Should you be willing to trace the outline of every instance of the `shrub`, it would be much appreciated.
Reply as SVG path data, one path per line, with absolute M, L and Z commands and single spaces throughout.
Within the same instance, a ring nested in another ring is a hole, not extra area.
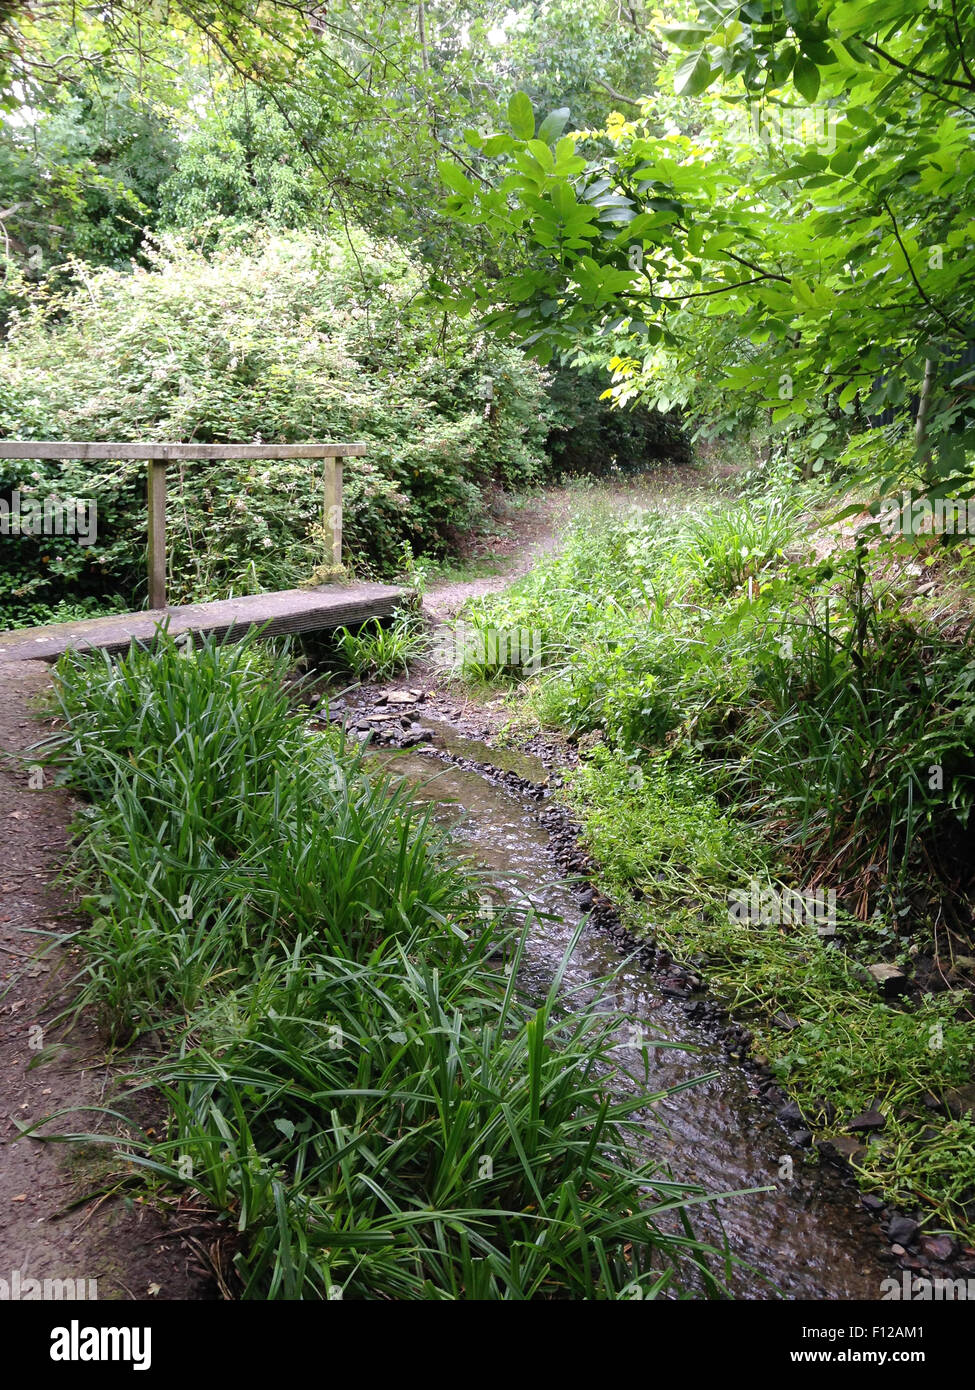
M 355 245 L 308 236 L 260 234 L 253 230 L 246 248 L 225 241 L 208 256 L 176 238 L 163 240 L 146 270 L 86 272 L 84 286 L 44 297 L 17 319 L 0 357 L 0 437 L 293 443 L 317 439 L 365 440 L 365 458 L 346 461 L 345 538 L 349 559 L 366 574 L 392 572 L 405 539 L 419 553 L 443 554 L 483 516 L 483 488 L 496 480 L 519 486 L 537 476 L 545 430 L 544 382 L 540 371 L 517 353 L 455 326 L 440 343 L 418 303 L 420 273 L 401 252 L 360 238 Z M 321 475 L 314 462 L 173 467 L 169 508 L 172 602 L 293 586 L 324 560 Z M 68 465 L 0 463 L 0 490 L 96 497 L 99 515 L 98 543 L 82 552 L 68 545 L 53 553 L 20 540 L 0 542 L 16 559 L 5 597 L 25 604 L 122 592 L 132 601 L 144 591 L 143 558 L 146 534 L 144 466 L 113 463 Z M 492 408 L 487 410 L 486 377 L 495 382 Z

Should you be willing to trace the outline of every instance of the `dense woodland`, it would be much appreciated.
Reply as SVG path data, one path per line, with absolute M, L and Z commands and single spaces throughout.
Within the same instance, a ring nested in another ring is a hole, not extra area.
M 468 633 L 538 632 L 538 669 L 467 653 L 440 679 L 507 710 L 510 741 L 543 735 L 567 750 L 560 797 L 581 828 L 595 888 L 664 965 L 692 965 L 741 1028 L 733 1043 L 759 1067 L 806 1164 L 846 1163 L 914 1268 L 975 1272 L 974 554 L 965 509 L 975 494 L 975 24 L 974 0 L 670 0 L 537 0 L 529 4 L 127 0 L 97 8 L 0 0 L 0 439 L 239 442 L 365 441 L 345 480 L 345 568 L 356 578 L 406 578 L 422 594 L 510 512 L 559 490 L 578 499 L 566 533 L 515 581 L 462 610 Z M 154 1074 L 171 1112 L 167 1135 L 138 1151 L 154 1193 L 190 1188 L 240 1234 L 224 1269 L 232 1294 L 252 1298 L 481 1298 L 726 1296 L 720 1249 L 668 1225 L 670 1208 L 701 1198 L 633 1153 L 639 1097 L 604 1103 L 598 1077 L 613 1066 L 614 1022 L 587 1005 L 566 1026 L 556 994 L 530 1003 L 492 970 L 499 934 L 522 950 L 518 914 L 491 915 L 432 827 L 334 724 L 310 738 L 291 698 L 294 658 L 250 642 L 188 660 L 167 640 L 116 665 L 72 657 L 57 667 L 58 727 L 43 755 L 89 804 L 76 848 L 87 969 L 77 1008 L 95 1010 L 113 1047 L 159 1033 L 177 1057 Z M 324 560 L 320 477 L 300 461 L 186 467 L 170 480 L 171 603 L 289 588 L 313 580 Z M 145 476 L 142 464 L 0 462 L 0 494 L 96 496 L 99 537 L 88 547 L 0 536 L 0 628 L 126 611 L 145 601 Z M 428 658 L 429 633 L 413 611 L 344 637 L 328 669 L 381 682 Z M 778 913 L 789 889 L 834 895 L 829 932 Z M 662 479 L 661 505 L 621 509 L 614 487 Z

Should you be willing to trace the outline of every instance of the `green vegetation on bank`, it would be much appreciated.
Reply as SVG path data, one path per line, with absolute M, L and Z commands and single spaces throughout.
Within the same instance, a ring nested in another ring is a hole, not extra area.
M 481 521 L 486 485 L 522 486 L 541 474 L 547 415 L 542 372 L 518 354 L 462 327 L 438 342 L 438 329 L 415 301 L 423 286 L 417 268 L 394 247 L 298 235 L 253 235 L 202 252 L 177 239 L 164 242 L 145 271 L 94 271 L 81 289 L 35 297 L 0 350 L 0 435 L 29 438 L 299 442 L 315 438 L 365 441 L 369 452 L 347 466 L 343 491 L 345 543 L 349 561 L 363 575 L 392 572 L 406 540 L 417 550 L 448 555 L 454 539 Z M 323 560 L 321 467 L 303 461 L 197 465 L 171 470 L 169 509 L 170 593 L 176 603 L 293 586 L 310 577 Z M 144 465 L 136 463 L 10 463 L 0 464 L 0 491 L 94 497 L 98 507 L 98 539 L 92 546 L 2 538 L 4 610 L 31 599 L 119 592 L 133 604 L 144 589 L 146 522 Z
M 342 529 L 348 567 L 365 578 L 395 574 L 405 545 L 420 555 L 445 558 L 486 521 L 490 496 L 498 489 L 518 490 L 593 457 L 641 463 L 687 450 L 678 423 L 643 410 L 614 425 L 594 386 L 570 412 L 559 405 L 569 390 L 562 373 L 561 397 L 549 395 L 550 376 L 521 354 L 466 325 L 431 318 L 420 267 L 395 246 L 354 238 L 230 231 L 206 249 L 172 236 L 146 252 L 147 268 L 89 271 L 78 288 L 36 287 L 0 346 L 0 438 L 301 442 L 314 439 L 365 441 L 367 454 L 345 464 Z M 170 470 L 168 516 L 170 602 L 182 603 L 292 587 L 313 578 L 325 560 L 322 465 L 299 461 L 192 464 Z M 85 497 L 97 505 L 97 539 L 84 547 L 69 539 L 0 535 L 0 627 L 140 606 L 145 597 L 145 467 L 137 462 L 25 462 L 0 460 L 0 498 Z
M 755 496 L 671 515 L 635 510 L 624 517 L 577 516 L 562 552 L 546 557 L 504 594 L 469 603 L 462 621 L 482 633 L 528 627 L 539 632 L 544 664 L 518 692 L 543 724 L 569 732 L 584 752 L 566 793 L 580 815 L 604 885 L 634 932 L 695 963 L 755 1034 L 755 1045 L 820 1135 L 839 1135 L 857 1114 L 878 1105 L 887 1124 L 853 1155 L 868 1185 L 926 1213 L 934 1226 L 975 1229 L 975 1118 L 966 1104 L 951 1114 L 938 1103 L 973 1079 L 971 859 L 965 852 L 975 781 L 973 742 L 975 650 L 963 623 L 913 597 L 911 575 L 884 565 L 860 544 L 818 560 L 811 553 L 816 495 L 806 488 L 807 512 L 776 500 L 762 483 Z M 835 932 L 774 910 L 786 891 L 817 889 L 836 894 Z M 884 1000 L 866 967 L 879 961 L 899 965 L 915 984 L 901 1000 Z M 762 912 L 735 915 L 732 894 L 753 894 Z
M 629 1136 L 643 1128 L 647 1095 L 611 1087 L 619 1017 L 559 999 L 560 971 L 544 999 L 524 999 L 516 982 L 521 940 L 499 913 L 485 921 L 475 880 L 426 817 L 332 732 L 314 733 L 290 707 L 283 681 L 288 664 L 249 643 L 185 652 L 168 638 L 154 655 L 135 647 L 124 661 L 71 657 L 57 667 L 56 708 L 63 722 L 46 751 L 67 783 L 90 799 L 80 819 L 76 871 L 90 922 L 74 938 L 82 959 L 77 1007 L 93 1006 L 120 1043 L 153 1030 L 166 1055 L 140 1075 L 166 1102 L 164 1137 L 122 1145 L 146 1183 L 201 1194 L 235 1235 L 235 1268 L 243 1297 L 405 1299 L 647 1298 L 688 1285 L 717 1295 L 724 1255 L 696 1243 L 689 1225 L 701 1190 L 675 1183 L 637 1157 Z

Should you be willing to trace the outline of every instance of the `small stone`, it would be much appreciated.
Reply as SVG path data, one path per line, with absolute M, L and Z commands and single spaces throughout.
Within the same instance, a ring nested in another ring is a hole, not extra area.
M 923 1236 L 920 1243 L 922 1252 L 929 1258 L 944 1262 L 951 1260 L 956 1250 L 955 1244 L 951 1237 L 945 1234 L 936 1236 Z
M 886 1118 L 879 1110 L 871 1109 L 861 1113 L 850 1120 L 846 1127 L 849 1132 L 860 1132 L 881 1130 L 885 1127 Z
M 777 1119 L 782 1123 L 788 1126 L 798 1126 L 803 1124 L 804 1118 L 798 1105 L 794 1100 L 790 1100 L 777 1111 Z
M 861 1194 L 861 1203 L 868 1211 L 875 1212 L 881 1211 L 885 1205 L 882 1199 L 874 1194 L 866 1194 Z
M 967 1116 L 975 1119 L 975 1083 L 971 1083 L 948 1090 L 945 1094 L 944 1100 L 949 1112 L 953 1118 L 960 1119 Z
M 864 1146 L 851 1135 L 837 1135 L 831 1141 L 834 1152 L 841 1159 L 850 1164 L 856 1164 L 865 1156 L 866 1150 Z
M 894 1255 L 899 1257 L 906 1255 L 906 1249 L 901 1245 L 896 1243 L 891 1246 L 891 1250 Z
M 782 1011 L 778 1011 L 773 1017 L 772 1022 L 778 1027 L 787 1031 L 792 1031 L 798 1028 L 800 1025 L 798 1021 Z
M 888 1224 L 888 1236 L 893 1244 L 902 1245 L 906 1247 L 914 1243 L 920 1231 L 919 1222 L 903 1216 L 894 1216 Z
M 881 962 L 866 967 L 868 974 L 882 990 L 885 996 L 889 998 L 903 992 L 907 987 L 909 982 L 906 975 L 896 966 Z

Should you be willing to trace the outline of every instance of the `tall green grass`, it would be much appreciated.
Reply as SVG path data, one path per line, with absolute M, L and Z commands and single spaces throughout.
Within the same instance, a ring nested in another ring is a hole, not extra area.
M 385 782 L 372 780 L 339 734 L 312 734 L 291 711 L 283 682 L 288 658 L 269 661 L 245 642 L 225 649 L 209 643 L 186 658 L 176 643 L 164 642 L 152 656 L 136 648 L 127 661 L 69 658 L 58 668 L 57 705 L 64 724 L 51 752 L 68 760 L 67 778 L 93 799 L 82 825 L 81 856 L 85 881 L 98 889 L 85 899 L 94 919 L 86 938 L 88 981 L 80 1002 L 96 1002 L 111 1033 L 124 1039 L 168 1010 L 191 1011 L 207 992 L 274 957 L 303 931 L 359 933 L 365 946 L 411 924 L 440 932 L 469 906 L 468 887 L 442 867 L 443 838 Z
M 473 604 L 464 620 L 483 627 L 537 626 L 542 632 L 543 670 L 522 687 L 540 721 L 577 735 L 596 734 L 635 762 L 677 754 L 705 764 L 715 785 L 775 838 L 795 873 L 819 879 L 826 875 L 859 917 L 905 911 L 912 898 L 936 915 L 938 898 L 946 893 L 953 921 L 973 922 L 962 900 L 975 882 L 966 847 L 975 797 L 975 639 L 955 615 L 904 614 L 910 588 L 869 574 L 871 560 L 862 545 L 823 564 L 791 562 L 786 553 L 802 532 L 798 504 L 774 499 L 673 518 L 635 512 L 621 518 L 578 518 L 561 553 L 540 558 L 531 573 L 505 593 Z
M 973 742 L 975 655 L 971 628 L 960 630 L 957 614 L 937 619 L 906 616 L 896 595 L 880 585 L 866 589 L 854 584 L 793 606 L 781 625 L 779 646 L 771 642 L 758 655 L 750 699 L 739 783 L 762 803 L 767 821 L 779 820 L 783 842 L 821 873 L 843 881 L 847 895 L 861 910 L 904 908 L 913 886 L 925 880 L 956 898 L 975 882 L 965 851 L 975 797 L 975 746 Z
M 799 503 L 773 498 L 762 506 L 743 502 L 727 508 L 716 508 L 703 517 L 689 520 L 684 527 L 687 563 L 699 575 L 708 589 L 719 594 L 729 594 L 745 585 L 749 579 L 758 579 L 782 558 L 787 547 L 796 539 L 802 508 Z
M 57 667 L 56 698 L 61 724 L 46 751 L 68 782 L 89 797 L 75 865 L 92 921 L 77 939 L 85 954 L 79 1005 L 95 1005 L 120 1042 L 152 1029 L 167 1051 L 140 1079 L 165 1098 L 169 1118 L 163 1139 L 132 1142 L 128 1154 L 149 1183 L 198 1193 L 233 1231 L 239 1293 L 247 1298 L 486 1299 L 655 1297 L 664 1289 L 720 1294 L 729 1259 L 694 1239 L 689 1214 L 708 1195 L 661 1172 L 636 1147 L 653 1097 L 614 1082 L 618 1018 L 560 995 L 561 971 L 542 1001 L 523 998 L 516 981 L 523 936 L 482 914 L 477 879 L 450 857 L 443 835 L 384 777 L 373 777 L 337 733 L 310 734 L 282 691 L 285 659 L 265 656 L 250 640 L 226 649 L 209 643 L 185 656 L 163 633 L 153 654 L 134 647 L 124 662 L 69 655 Z
M 366 677 L 382 681 L 407 671 L 411 663 L 421 657 L 429 647 L 429 638 L 423 629 L 422 622 L 416 612 L 398 608 L 387 626 L 377 619 L 371 619 L 356 631 L 343 627 L 335 633 L 336 659 L 359 679 Z

